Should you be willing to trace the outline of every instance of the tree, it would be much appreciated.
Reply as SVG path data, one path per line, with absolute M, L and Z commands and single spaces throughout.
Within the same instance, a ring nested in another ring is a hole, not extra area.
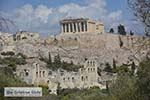
M 130 30 L 130 35 L 133 36 L 135 34 L 131 31 Z
M 58 41 L 56 37 L 55 36 L 54 41 L 55 45 L 59 44 L 58 43 Z
M 141 96 L 139 96 L 143 99 L 141 100 L 150 100 L 150 60 L 148 59 L 146 60 L 141 62 L 137 72 L 138 82 L 137 83 L 139 88 L 138 89 L 138 93 L 139 91 Z
M 59 54 L 55 56 L 54 59 L 54 67 L 58 68 L 61 67 L 61 59 Z
M 22 81 L 21 80 L 19 77 L 15 76 L 13 69 L 10 67 L 2 67 L 0 70 L 0 100 L 8 100 L 8 98 L 4 97 L 4 87 L 9 87 L 7 86 L 12 87 L 23 87 L 28 86 L 26 87 L 31 86 Z M 13 98 L 14 100 L 18 100 L 17 98 Z M 22 100 L 22 96 L 21 98 L 18 98 L 21 100 Z
M 49 54 L 47 63 L 47 67 L 50 68 L 53 66 L 51 56 L 50 52 L 47 54 Z
M 114 58 L 113 61 L 113 72 L 116 72 L 116 62 Z
M 114 100 L 141 100 L 143 99 L 139 99 L 139 94 L 137 92 L 137 87 L 136 82 L 137 82 L 135 77 L 133 76 L 128 75 L 130 74 L 122 74 L 118 76 L 117 79 L 114 84 L 111 84 L 113 85 L 109 88 L 110 90 L 110 94 L 111 98 L 114 98 Z M 111 99 L 110 99 L 108 100 L 113 100 Z M 143 100 L 145 100 L 144 98 Z
M 117 74 L 119 75 L 130 74 L 130 71 L 127 65 L 121 65 L 121 66 L 117 68 Z
M 133 76 L 136 68 L 136 66 L 134 62 L 133 63 L 132 61 L 131 68 L 131 73 Z
M 125 27 L 124 26 L 120 24 L 118 27 L 118 33 L 121 35 L 126 35 Z
M 119 43 L 120 47 L 122 47 L 124 43 L 123 42 L 120 36 L 119 37 Z
M 50 51 L 49 54 L 49 59 L 48 60 L 49 64 L 52 64 L 52 61 Z
M 111 66 L 108 62 L 104 65 L 106 66 L 104 70 L 104 71 L 108 72 L 112 72 L 112 70 Z
M 146 36 L 150 36 L 150 0 L 128 0 L 128 4 L 131 9 L 132 9 L 133 13 L 138 20 L 144 24 L 145 30 L 145 34 Z
M 112 27 L 109 32 L 112 33 L 114 33 L 114 29 Z

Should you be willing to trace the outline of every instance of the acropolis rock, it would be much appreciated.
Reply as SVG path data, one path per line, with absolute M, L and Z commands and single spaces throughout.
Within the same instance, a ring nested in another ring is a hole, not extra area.
M 102 76 L 98 76 L 97 71 L 98 67 L 103 70 L 106 67 L 105 64 L 108 63 L 112 66 L 113 64 L 113 60 L 115 60 L 117 66 L 120 66 L 124 64 L 131 64 L 133 61 L 138 67 L 139 62 L 143 60 L 146 57 L 150 57 L 150 38 L 141 36 L 133 35 L 135 36 L 127 35 L 123 35 L 115 34 L 104 32 L 104 26 L 101 22 L 97 22 L 87 19 L 82 18 L 80 19 L 64 19 L 60 21 L 61 29 L 61 33 L 55 37 L 49 37 L 44 39 L 40 37 L 38 33 L 32 33 L 24 31 L 18 32 L 13 40 L 13 35 L 7 34 L 7 35 L 0 34 L 0 44 L 1 48 L 0 53 L 5 52 L 11 51 L 17 53 L 15 54 L 21 53 L 27 56 L 28 60 L 26 65 L 18 66 L 17 69 L 17 75 L 21 77 L 25 81 L 30 84 L 38 85 L 42 84 L 48 86 L 52 93 L 56 94 L 57 88 L 59 83 L 60 87 L 65 88 L 88 88 L 94 86 L 98 86 L 102 88 L 106 87 L 98 82 L 105 82 L 108 80 L 114 80 L 117 75 L 108 75 L 108 76 L 103 73 Z M 47 58 L 50 52 L 53 61 L 55 55 L 59 54 L 62 61 L 67 62 L 72 62 L 78 65 L 83 65 L 84 67 L 79 69 L 78 72 L 68 72 L 64 70 L 59 69 L 58 71 L 53 71 L 50 73 L 51 70 L 46 67 L 46 63 L 39 60 L 40 57 Z M 111 77 L 111 76 L 115 76 L 115 77 Z

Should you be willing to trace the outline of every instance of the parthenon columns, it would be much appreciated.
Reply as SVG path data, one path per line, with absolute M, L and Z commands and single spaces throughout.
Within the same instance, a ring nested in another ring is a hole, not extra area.
M 75 32 L 74 23 L 71 23 L 72 27 L 72 32 Z
M 70 29 L 71 31 L 70 27 L 70 23 L 68 23 L 67 27 L 68 25 L 68 28 L 69 32 L 68 30 L 69 34 L 71 32 Z
M 86 32 L 87 30 L 87 22 L 67 22 L 69 23 L 65 22 L 67 23 L 62 23 L 61 26 L 61 32 L 64 33 L 69 33 L 82 32 Z
M 75 23 L 75 24 L 76 31 L 74 32 L 78 32 L 78 23 Z

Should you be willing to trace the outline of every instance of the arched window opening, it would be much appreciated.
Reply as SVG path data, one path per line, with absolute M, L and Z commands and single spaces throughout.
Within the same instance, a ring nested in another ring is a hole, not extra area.
M 92 61 L 90 61 L 90 65 L 92 66 Z
M 25 72 L 25 75 L 28 76 L 30 74 L 27 72 Z
M 95 71 L 95 68 L 93 68 L 93 71 Z
M 43 71 L 43 77 L 45 77 L 45 71 Z
M 88 73 L 90 70 L 90 68 L 88 68 Z
M 36 72 L 36 77 L 38 77 L 38 72 Z
M 88 76 L 86 76 L 86 80 L 88 80 Z
M 74 81 L 74 77 L 72 77 L 72 81 Z
M 81 78 L 82 82 L 84 79 L 83 75 Z
M 63 78 L 63 81 L 65 81 L 65 78 Z
M 41 72 L 40 70 L 40 75 L 39 75 L 41 78 Z

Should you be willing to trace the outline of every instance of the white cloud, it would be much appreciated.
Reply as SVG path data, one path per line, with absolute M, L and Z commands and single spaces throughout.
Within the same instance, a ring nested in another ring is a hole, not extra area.
M 52 8 L 47 8 L 46 6 L 42 5 L 37 6 L 37 8 L 33 9 L 32 5 L 28 4 L 26 5 L 25 5 L 21 8 L 16 10 L 14 16 L 15 14 L 18 20 L 19 17 L 22 21 L 22 19 L 30 21 L 37 19 L 40 19 L 42 22 L 47 23 L 48 18 L 49 16 L 52 12 Z
M 47 8 L 47 7 L 43 5 L 39 5 L 35 10 L 34 14 L 35 16 L 34 17 L 40 18 L 42 22 L 43 21 L 45 23 L 47 23 L 48 18 L 51 13 L 52 15 L 52 8 Z
M 56 32 L 58 33 L 60 28 L 59 27 L 59 21 L 64 18 L 69 17 L 74 17 L 76 18 L 81 17 L 85 17 L 90 18 L 96 20 L 101 20 L 105 25 L 107 30 L 109 30 L 111 26 L 112 28 L 117 27 L 120 23 L 122 24 L 129 25 L 125 19 L 123 18 L 123 14 L 121 10 L 119 10 L 112 12 L 108 12 L 107 8 L 106 7 L 107 5 L 106 0 L 82 0 L 87 4 L 83 6 L 73 3 L 66 4 L 55 8 L 48 8 L 47 6 L 43 5 L 38 5 L 35 9 L 32 5 L 28 4 L 27 4 L 22 7 L 17 9 L 13 12 L 11 13 L 11 17 L 15 22 L 19 29 L 21 28 L 22 29 L 29 31 L 35 31 L 45 33 L 47 34 Z

